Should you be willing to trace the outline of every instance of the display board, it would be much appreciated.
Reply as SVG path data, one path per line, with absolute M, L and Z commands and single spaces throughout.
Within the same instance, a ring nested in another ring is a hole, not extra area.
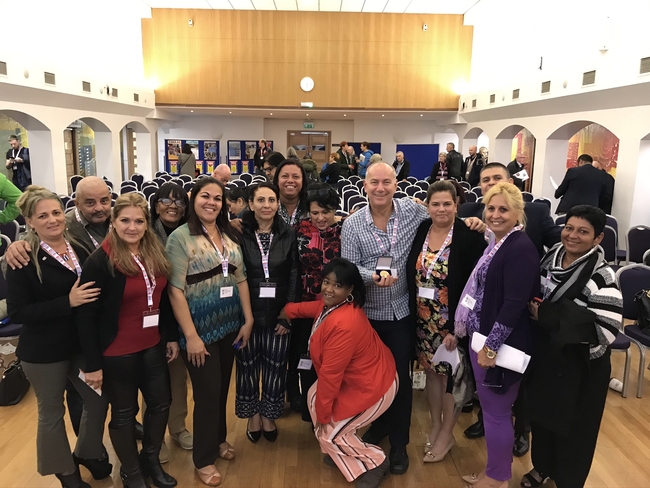
M 402 151 L 406 160 L 410 162 L 410 176 L 413 176 L 423 181 L 426 177 L 430 176 L 433 166 L 438 159 L 439 151 L 439 144 L 397 144 L 396 151 Z M 389 162 L 391 165 L 394 159 Z
M 228 140 L 228 163 L 231 168 L 231 174 L 253 173 L 255 172 L 254 163 L 254 156 L 259 142 L 255 140 Z M 273 141 L 266 140 L 266 146 L 271 152 L 273 149 Z
M 175 175 L 179 175 L 178 158 L 185 144 L 189 144 L 196 161 L 196 166 L 200 174 L 212 174 L 216 165 L 218 165 L 219 159 L 220 143 L 216 140 L 194 140 L 172 139 L 165 139 L 166 154 L 165 159 L 165 170 L 170 174 Z

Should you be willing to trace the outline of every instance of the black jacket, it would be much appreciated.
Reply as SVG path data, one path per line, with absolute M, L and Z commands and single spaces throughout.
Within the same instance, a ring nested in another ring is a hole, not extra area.
M 454 317 L 457 306 L 460 301 L 463 290 L 478 260 L 487 246 L 483 234 L 469 229 L 461 219 L 455 218 L 454 229 L 450 250 L 447 281 L 448 285 L 448 305 L 449 309 L 448 320 L 444 328 L 453 333 L 454 329 Z M 429 230 L 432 223 L 432 219 L 426 219 L 418 228 L 407 262 L 407 280 L 409 292 L 409 302 L 411 314 L 414 318 L 417 313 L 416 302 L 417 290 L 415 284 L 416 267 L 421 265 L 417 260 Z
M 606 173 L 590 164 L 584 164 L 584 165 L 567 170 L 565 177 L 555 193 L 555 198 L 562 198 L 557 209 L 557 213 L 565 213 L 576 205 L 590 205 L 598 207 L 600 201 L 608 199 L 611 201 L 613 195 L 608 195 L 609 192 L 613 192 L 613 188 L 609 183 Z
M 70 307 L 69 294 L 78 276 L 65 267 L 43 250 L 39 249 L 38 256 L 43 282 L 39 281 L 35 266 L 32 262 L 20 269 L 7 268 L 7 284 L 8 288 L 7 305 L 8 313 L 13 323 L 23 324 L 16 353 L 19 359 L 33 363 L 50 363 L 68 360 L 80 352 L 79 340 L 75 326 L 74 317 L 78 309 Z M 72 245 L 82 267 L 88 256 L 87 252 L 83 247 Z
M 615 182 L 615 180 L 613 176 L 603 171 L 606 176 L 606 188 L 604 193 L 600 195 L 599 202 L 599 208 L 607 214 L 611 215 L 612 211 L 613 197 Z
M 402 168 L 396 177 L 397 181 L 402 181 L 406 179 L 410 174 L 410 163 L 408 160 L 404 159 Z M 396 171 L 399 164 L 399 163 L 396 159 L 393 163 L 393 167 L 394 167 Z
M 328 163 L 327 167 L 323 169 L 320 173 L 320 177 L 321 181 L 326 182 L 330 184 L 335 186 L 339 180 L 340 170 L 340 166 L 338 162 L 334 162 L 332 163 Z M 348 176 L 349 174 L 349 168 L 348 170 Z
M 351 165 L 350 156 L 340 148 L 337 152 L 339 156 L 339 160 L 333 164 L 338 165 L 339 169 L 339 175 L 343 178 L 347 178 L 350 176 L 350 172 L 349 163 Z
M 516 159 L 507 164 L 507 168 L 513 180 L 513 184 L 522 191 L 525 191 L 525 181 L 513 176 L 517 173 L 526 168 L 517 162 Z
M 260 283 L 265 281 L 261 254 L 254 231 L 249 225 L 245 225 L 240 244 L 246 269 L 247 280 L 249 287 L 255 327 L 275 327 L 278 323 L 277 316 L 286 303 L 296 301 L 296 292 L 298 269 L 298 262 L 297 241 L 294 229 L 287 224 L 280 218 L 276 218 L 269 256 L 269 281 L 276 284 L 276 295 L 275 299 L 267 298 L 259 298 L 260 290 Z
M 550 215 L 549 207 L 546 204 L 529 202 L 525 204 L 525 212 L 527 223 L 525 230 L 526 233 L 537 249 L 540 259 L 545 255 L 544 246 L 550 248 L 560 241 L 561 227 L 556 225 Z M 477 202 L 467 202 L 459 207 L 458 215 L 461 217 L 474 217 L 483 218 L 483 214 L 484 204 Z
M 476 153 L 476 158 L 473 164 L 469 175 L 466 175 L 468 166 L 471 159 L 469 155 L 464 162 L 462 168 L 462 178 L 470 184 L 472 188 L 478 186 L 480 179 L 480 172 L 484 164 L 484 162 L 480 154 Z
M 454 178 L 459 181 L 463 180 L 461 172 L 463 163 L 464 161 L 462 155 L 458 151 L 453 150 L 447 153 L 446 160 L 449 176 L 449 178 Z
M 86 363 L 86 372 L 93 372 L 102 368 L 102 354 L 117 336 L 120 307 L 126 283 L 126 276 L 116 269 L 113 276 L 110 271 L 108 254 L 100 247 L 86 260 L 81 277 L 81 284 L 91 281 L 95 282 L 95 287 L 101 288 L 101 293 L 97 301 L 79 306 L 76 316 L 76 323 L 83 353 Z M 160 306 L 159 331 L 162 343 L 179 341 L 178 325 L 174 317 L 166 287 L 162 290 Z

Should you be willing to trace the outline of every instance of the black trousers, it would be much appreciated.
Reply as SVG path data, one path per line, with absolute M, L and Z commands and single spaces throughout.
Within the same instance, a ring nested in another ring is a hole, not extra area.
M 381 435 L 387 434 L 392 448 L 405 447 L 409 442 L 409 433 L 411 420 L 412 400 L 412 385 L 409 373 L 413 353 L 412 332 L 412 324 L 409 316 L 399 320 L 387 321 L 369 320 L 383 342 L 391 351 L 394 357 L 399 381 L 399 389 L 393 402 L 386 412 L 373 422 L 371 429 Z
M 226 425 L 226 405 L 235 354 L 235 350 L 232 344 L 238 333 L 234 331 L 220 340 L 205 346 L 211 356 L 206 356 L 204 365 L 199 367 L 195 366 L 188 361 L 186 350 L 181 350 L 181 354 L 186 365 L 192 383 L 194 404 L 193 419 L 194 430 L 193 453 L 193 460 L 195 467 L 199 469 L 214 464 L 219 454 L 219 445 L 226 441 L 227 430 Z
M 302 398 L 302 409 L 301 416 L 303 421 L 312 422 L 308 407 L 307 394 L 312 385 L 316 382 L 317 376 L 313 367 L 309 370 L 301 370 L 297 369 L 302 354 L 307 354 L 309 338 L 313 323 L 313 319 L 294 319 L 292 322 L 291 337 L 288 355 L 287 390 L 289 397 L 297 393 L 297 385 L 300 384 L 300 391 Z
M 109 432 L 113 446 L 125 472 L 130 472 L 138 468 L 138 455 L 135 434 L 135 417 L 139 409 L 138 398 L 138 389 L 142 392 L 147 405 L 144 415 L 144 437 L 142 443 L 142 450 L 149 457 L 158 456 L 165 432 L 171 400 L 171 395 L 169 373 L 164 345 L 160 343 L 154 347 L 132 354 L 121 356 L 105 356 L 103 360 L 104 383 L 103 389 L 111 406 L 111 420 L 109 424 Z
M 531 455 L 534 468 L 539 472 L 552 478 L 558 488 L 579 488 L 584 486 L 590 470 L 596 446 L 602 416 L 604 411 L 611 371 L 610 358 L 610 350 L 603 357 L 590 361 L 590 366 L 587 372 L 588 377 L 581 386 L 581 392 L 574 416 L 575 420 L 570 431 L 567 436 L 560 435 L 534 421 L 532 423 L 532 436 Z

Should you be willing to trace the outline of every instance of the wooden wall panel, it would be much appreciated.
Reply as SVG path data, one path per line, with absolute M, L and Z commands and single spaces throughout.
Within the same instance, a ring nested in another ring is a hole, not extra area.
M 351 13 L 153 9 L 151 19 L 143 19 L 143 51 L 146 77 L 157 79 L 156 102 L 161 105 L 233 106 L 258 107 L 298 107 L 300 102 L 311 101 L 318 108 L 348 108 L 456 110 L 459 96 L 450 89 L 455 81 L 469 78 L 473 27 L 463 25 L 463 15 L 419 15 Z M 303 93 L 298 84 L 305 75 L 315 80 L 314 91 Z M 423 23 L 428 24 L 428 32 L 421 31 Z M 195 26 L 189 27 L 187 22 L 191 17 Z

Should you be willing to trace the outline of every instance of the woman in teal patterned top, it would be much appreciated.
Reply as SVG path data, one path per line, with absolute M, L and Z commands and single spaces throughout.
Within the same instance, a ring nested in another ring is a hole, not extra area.
M 227 207 L 223 204 L 224 186 L 213 178 L 203 178 L 194 186 L 191 196 L 188 223 L 181 226 L 168 237 L 165 251 L 172 266 L 169 291 L 173 310 L 181 330 L 180 339 L 181 353 L 191 378 L 195 403 L 193 415 L 194 431 L 193 460 L 202 482 L 213 487 L 221 482 L 221 476 L 214 464 L 218 456 L 227 460 L 235 459 L 235 450 L 226 440 L 226 405 L 235 350 L 246 347 L 253 327 L 253 318 L 245 269 L 237 235 L 228 221 Z

